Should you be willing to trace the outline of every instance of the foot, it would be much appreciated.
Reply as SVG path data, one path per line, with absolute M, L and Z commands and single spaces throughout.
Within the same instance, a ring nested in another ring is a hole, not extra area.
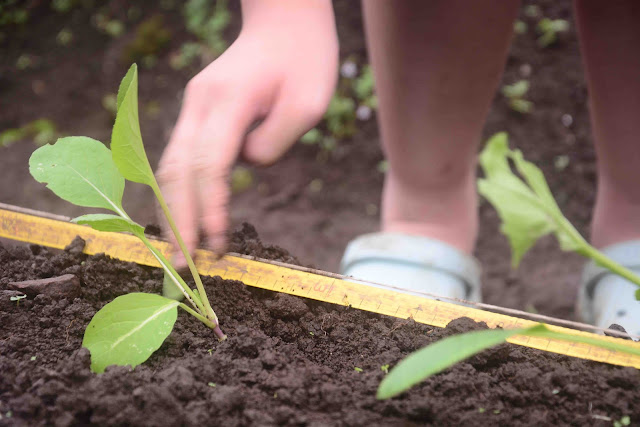
M 416 295 L 424 293 L 445 297 L 477 302 L 481 301 L 480 284 L 480 268 L 476 260 L 453 246 L 431 238 L 391 232 L 380 232 L 360 236 L 349 243 L 341 263 L 341 271 L 344 275 L 393 287 L 403 292 Z
M 592 262 L 585 266 L 582 279 L 582 283 L 577 306 L 578 313 L 582 320 L 600 327 L 607 328 L 614 324 L 621 325 L 630 335 L 640 335 L 640 301 L 636 301 L 635 294 L 638 287 L 625 279 L 608 271 Z M 640 275 L 640 240 L 633 240 L 609 246 L 601 250 L 604 254 Z

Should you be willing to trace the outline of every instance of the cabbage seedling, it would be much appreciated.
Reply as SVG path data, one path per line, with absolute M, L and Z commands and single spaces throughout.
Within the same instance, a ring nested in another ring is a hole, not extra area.
M 611 271 L 640 286 L 640 278 L 631 271 L 612 260 L 590 245 L 586 241 L 563 215 L 553 197 L 541 170 L 525 159 L 519 150 L 510 150 L 506 133 L 502 132 L 491 137 L 480 156 L 480 163 L 486 178 L 478 180 L 479 192 L 494 205 L 502 221 L 501 231 L 508 237 L 512 250 L 512 266 L 516 267 L 523 256 L 539 238 L 550 233 L 554 233 L 563 250 L 574 251 L 590 258 Z M 377 392 L 377 399 L 385 399 L 398 395 L 427 378 L 481 351 L 504 342 L 511 337 L 517 335 L 559 340 L 596 346 L 619 352 L 640 356 L 640 350 L 620 343 L 608 342 L 551 330 L 541 323 L 530 328 L 507 330 L 502 329 L 474 331 L 445 338 L 413 353 L 396 365 L 382 381 Z M 513 162 L 518 173 L 524 180 L 512 172 L 509 161 Z M 640 299 L 640 288 L 636 293 L 636 299 Z
M 91 369 L 98 374 L 111 364 L 137 366 L 145 361 L 162 343 L 171 331 L 177 317 L 177 307 L 181 307 L 212 329 L 220 340 L 227 338 L 219 327 L 218 319 L 210 304 L 200 277 L 173 219 L 153 173 L 143 146 L 138 117 L 138 85 L 137 68 L 134 63 L 121 82 L 117 97 L 117 113 L 111 141 L 111 149 L 106 148 L 101 142 L 87 137 L 62 137 L 53 145 L 45 145 L 34 152 L 29 160 L 30 172 L 38 182 L 47 183 L 47 187 L 61 198 L 79 206 L 109 209 L 116 214 L 90 214 L 75 218 L 72 222 L 88 225 L 97 230 L 111 232 L 128 232 L 139 238 L 151 252 L 165 271 L 165 275 L 191 306 L 159 295 L 140 293 L 132 293 L 118 297 L 97 312 L 85 330 L 83 345 L 91 351 Z M 144 234 L 144 228 L 132 220 L 122 206 L 125 179 L 151 187 L 186 259 L 197 288 L 194 293 L 161 252 L 154 247 Z
M 635 273 L 606 256 L 588 243 L 563 215 L 553 197 L 541 170 L 532 163 L 525 160 L 520 150 L 509 150 L 507 133 L 502 132 L 491 137 L 480 156 L 480 163 L 486 178 L 478 180 L 478 190 L 497 210 L 502 222 L 501 230 L 508 238 L 512 251 L 512 267 L 517 267 L 522 257 L 538 239 L 552 232 L 558 240 L 562 250 L 575 252 L 592 259 L 599 265 L 619 275 L 640 287 L 640 278 Z M 512 172 L 509 161 L 513 162 L 517 171 L 524 181 Z M 640 300 L 640 288 L 636 292 L 636 299 Z

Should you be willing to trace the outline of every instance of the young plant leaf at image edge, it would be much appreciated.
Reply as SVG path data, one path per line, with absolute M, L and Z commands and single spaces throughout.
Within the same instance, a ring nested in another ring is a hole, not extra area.
M 509 338 L 516 335 L 558 340 L 592 345 L 614 351 L 640 356 L 640 349 L 628 345 L 554 331 L 542 324 L 538 324 L 530 328 L 506 330 L 497 329 L 474 331 L 445 338 L 427 346 L 411 354 L 397 364 L 384 378 L 379 386 L 377 393 L 377 399 L 385 399 L 393 397 L 409 389 L 427 378 L 444 370 L 457 363 L 486 349 L 504 342 Z
M 592 259 L 601 266 L 626 279 L 640 287 L 640 277 L 632 271 L 616 262 L 589 244 L 563 215 L 553 197 L 541 170 L 532 163 L 525 160 L 520 150 L 510 150 L 508 146 L 507 133 L 501 132 L 490 138 L 480 156 L 480 162 L 486 177 L 478 180 L 478 190 L 497 210 L 502 222 L 501 231 L 508 237 L 512 250 L 512 267 L 517 267 L 522 257 L 538 239 L 549 233 L 554 233 L 559 242 L 561 249 L 565 251 L 572 251 Z M 509 159 L 513 162 L 518 173 L 524 178 L 524 182 L 510 170 Z M 640 300 L 640 288 L 635 294 L 635 299 Z

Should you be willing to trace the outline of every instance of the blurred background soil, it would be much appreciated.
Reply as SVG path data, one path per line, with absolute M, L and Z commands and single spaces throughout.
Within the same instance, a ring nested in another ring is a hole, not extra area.
M 108 143 L 113 122 L 113 107 L 118 84 L 132 61 L 140 66 L 140 110 L 142 133 L 152 165 L 156 166 L 177 117 L 185 83 L 235 39 L 241 25 L 238 1 L 223 3 L 205 0 L 140 2 L 71 0 L 1 2 L 0 20 L 0 133 L 0 202 L 71 216 L 87 212 L 62 201 L 28 175 L 28 156 L 40 144 L 66 135 L 85 135 Z M 341 47 L 341 60 L 356 65 L 356 77 L 341 77 L 339 94 L 330 116 L 274 166 L 259 169 L 243 164 L 233 173 L 234 194 L 230 212 L 235 229 L 243 220 L 254 224 L 264 241 L 285 247 L 303 262 L 325 270 L 336 271 L 346 242 L 360 234 L 377 230 L 384 164 L 374 115 L 364 120 L 354 117 L 358 105 L 375 106 L 375 99 L 367 91 L 363 68 L 367 61 L 359 2 L 344 0 L 334 1 Z M 524 2 L 501 86 L 528 80 L 530 89 L 514 101 L 497 92 L 484 132 L 484 139 L 502 129 L 509 132 L 511 143 L 542 168 L 565 215 L 588 237 L 591 210 L 595 194 L 595 160 L 588 119 L 587 96 L 570 1 Z M 508 243 L 498 229 L 498 218 L 493 208 L 483 201 L 480 206 L 481 232 L 476 253 L 483 266 L 483 292 L 484 302 L 574 319 L 573 307 L 583 261 L 579 256 L 561 252 L 553 238 L 544 238 L 524 259 L 518 271 L 511 271 Z M 152 191 L 128 182 L 124 208 L 140 223 L 156 223 Z M 569 26 L 549 46 L 541 47 L 537 24 L 545 18 L 568 20 Z M 364 119 L 368 110 L 362 107 L 359 112 Z M 347 65 L 346 76 L 354 68 Z

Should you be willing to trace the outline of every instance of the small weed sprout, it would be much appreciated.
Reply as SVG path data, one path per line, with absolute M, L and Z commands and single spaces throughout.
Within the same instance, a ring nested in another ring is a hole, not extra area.
M 203 41 L 214 56 L 220 55 L 228 47 L 223 35 L 230 23 L 231 19 L 231 15 L 227 5 L 227 0 L 218 0 L 213 8 L 209 5 L 212 3 L 208 0 L 190 0 L 185 4 L 184 11 L 185 22 L 187 30 Z
M 363 369 L 359 367 L 354 367 L 354 371 L 355 371 L 359 373 L 363 372 Z
M 526 33 L 528 29 L 528 25 L 524 21 L 520 20 L 516 20 L 514 23 L 513 27 L 514 29 L 514 33 L 518 35 L 522 35 Z
M 557 41 L 559 33 L 567 32 L 569 29 L 569 21 L 558 19 L 543 18 L 538 23 L 536 29 L 541 34 L 537 41 L 538 45 L 543 48 L 547 47 L 553 44 Z
M 67 28 L 63 28 L 63 29 L 59 31 L 56 37 L 56 41 L 58 45 L 65 47 L 69 45 L 73 40 L 73 34 L 71 30 Z
M 18 128 L 8 129 L 0 133 L 0 147 L 6 147 L 16 142 L 30 138 L 34 141 L 36 145 L 40 146 L 54 141 L 58 133 L 56 124 L 52 120 L 41 118 L 28 123 Z
M 83 345 L 91 351 L 91 369 L 99 374 L 109 365 L 130 365 L 134 367 L 146 361 L 150 355 L 160 347 L 173 328 L 179 306 L 213 330 L 220 341 L 226 338 L 220 327 L 192 258 L 186 248 L 158 185 L 145 152 L 140 131 L 138 115 L 138 86 L 137 67 L 133 64 L 122 81 L 117 96 L 117 113 L 111 140 L 111 149 L 106 148 L 101 142 L 85 137 L 68 137 L 59 139 L 54 145 L 46 145 L 33 152 L 29 162 L 31 175 L 39 182 L 47 183 L 47 187 L 60 197 L 76 205 L 111 210 L 116 214 L 90 214 L 75 218 L 73 222 L 90 226 L 96 230 L 110 232 L 129 232 L 141 240 L 164 270 L 166 281 L 189 305 L 156 294 L 134 293 L 119 296 L 96 313 L 85 330 Z M 151 187 L 184 255 L 198 290 L 192 291 L 164 255 L 146 238 L 143 227 L 132 220 L 122 206 L 125 179 Z
M 506 85 L 501 88 L 501 93 L 507 98 L 509 107 L 513 110 L 522 114 L 526 114 L 532 111 L 533 105 L 531 101 L 524 99 L 530 87 L 530 84 L 528 80 L 522 80 L 510 85 Z
M 388 374 L 390 365 L 388 364 L 386 364 L 381 366 L 381 371 L 385 373 L 386 374 Z
M 620 427 L 629 426 L 631 425 L 631 421 L 630 416 L 626 415 L 617 420 L 613 421 L 613 426 L 616 427 Z
M 137 61 L 141 61 L 145 68 L 152 68 L 157 62 L 157 56 L 162 50 L 171 40 L 171 32 L 165 27 L 163 19 L 161 15 L 155 15 L 145 20 L 138 25 L 135 31 L 135 35 L 133 39 L 125 45 L 122 55 L 122 60 L 125 64 Z
M 356 120 L 364 121 L 369 120 L 376 109 L 378 102 L 375 93 L 375 85 L 372 71 L 370 65 L 364 65 L 360 70 L 360 75 L 358 75 L 358 67 L 353 60 L 347 59 L 340 67 L 341 80 L 336 91 L 331 99 L 320 126 L 312 129 L 302 136 L 300 140 L 303 144 L 319 146 L 325 153 L 330 153 L 336 148 L 339 141 L 354 135 L 357 129 Z
M 26 295 L 18 295 L 16 296 L 12 296 L 10 297 L 10 301 L 14 301 L 16 302 L 16 306 L 19 306 L 21 300 L 26 298 Z

